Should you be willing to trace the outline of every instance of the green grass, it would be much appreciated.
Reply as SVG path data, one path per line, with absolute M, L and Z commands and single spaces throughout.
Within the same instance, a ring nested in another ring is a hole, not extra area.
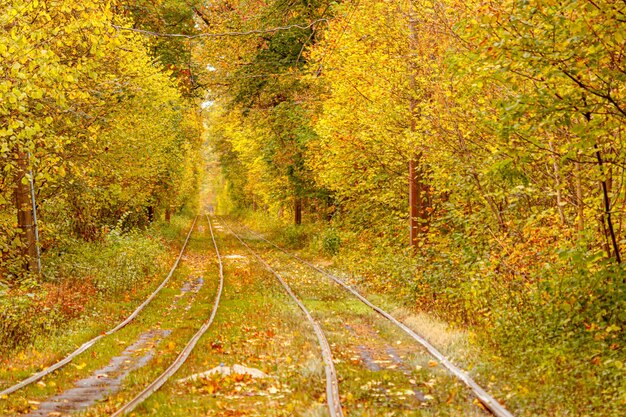
M 258 242 L 254 245 L 272 265 L 277 268 L 324 328 L 336 359 L 344 407 L 351 416 L 378 416 L 483 415 L 482 409 L 472 403 L 473 399 L 467 389 L 440 366 L 432 361 L 432 357 L 404 333 L 326 277 L 297 262 L 282 253 L 272 249 L 266 243 Z M 379 370 L 369 370 L 366 365 L 367 360 L 362 355 L 362 350 L 366 350 L 373 358 Z M 389 363 L 389 349 L 401 357 L 403 364 Z M 414 391 L 418 391 L 428 399 L 416 398 Z
M 227 415 L 236 411 L 240 415 L 290 416 L 304 414 L 317 415 L 323 410 L 325 390 L 323 370 L 315 339 L 299 311 L 290 301 L 272 276 L 262 272 L 258 264 L 244 260 L 227 258 L 228 254 L 248 255 L 230 236 L 222 235 L 219 247 L 225 259 L 225 285 L 222 303 L 213 325 L 201 340 L 189 359 L 174 378 L 135 411 L 136 415 L 185 416 Z M 268 379 L 254 380 L 226 377 L 181 384 L 175 380 L 221 365 L 240 364 L 261 370 L 269 375 Z M 144 385 L 157 374 L 151 365 L 137 371 L 125 384 L 129 389 L 115 396 L 105 404 L 86 415 L 103 415 L 103 411 L 111 411 L 110 404 L 121 404 L 129 400 L 137 389 L 134 384 Z M 198 305 L 191 309 L 208 310 L 208 303 L 203 307 Z M 214 268 L 209 275 L 216 279 L 218 269 Z M 161 356 L 164 362 L 169 361 L 167 356 Z

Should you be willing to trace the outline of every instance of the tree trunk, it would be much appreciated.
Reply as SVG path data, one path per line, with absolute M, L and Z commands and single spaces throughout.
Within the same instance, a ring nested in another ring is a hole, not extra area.
M 294 207 L 294 213 L 295 211 L 294 221 L 295 225 L 301 225 L 302 219 L 302 200 L 299 196 L 295 198 Z
M 575 180 L 576 184 L 577 215 L 578 219 L 577 225 L 579 233 L 583 232 L 585 228 L 585 223 L 584 210 L 583 199 L 582 182 L 580 162 L 577 160 L 575 164 L 576 176 Z
M 418 246 L 418 236 L 422 233 L 425 221 L 427 218 L 427 208 L 429 204 L 429 198 L 424 178 L 425 172 L 421 162 L 422 152 L 415 152 L 411 157 L 408 164 L 409 184 L 409 229 L 410 245 L 414 250 L 414 254 Z M 415 97 L 414 93 L 417 88 L 417 77 L 416 79 L 417 68 L 411 57 L 418 53 L 418 33 L 412 4 L 410 4 L 409 17 L 409 48 L 411 52 L 409 63 L 409 73 L 410 75 L 409 84 L 411 96 L 409 102 L 410 129 L 413 133 L 417 131 L 416 116 L 416 112 L 418 105 L 418 101 Z
M 605 236 L 608 232 L 608 239 L 609 237 L 613 247 L 613 253 L 617 263 L 621 263 L 621 257 L 619 248 L 616 237 L 612 220 L 611 205 L 609 195 L 609 187 L 607 183 L 602 156 L 597 145 L 594 145 L 596 157 L 601 176 L 601 183 L 603 202 L 605 213 L 604 217 L 606 221 L 606 226 L 608 230 L 605 229 Z M 609 257 L 611 257 L 610 251 L 607 251 Z
M 171 219 L 171 208 L 169 204 L 167 204 L 165 210 L 165 221 L 168 223 L 170 223 Z
M 567 225 L 567 222 L 563 208 L 562 196 L 561 187 L 561 178 L 560 171 L 554 148 L 553 142 L 549 142 L 550 151 L 552 152 L 552 162 L 554 175 L 556 195 L 557 210 L 558 210 L 560 220 L 562 225 Z
M 417 174 L 416 169 L 418 162 L 416 155 L 409 162 L 409 193 L 410 235 L 410 244 L 415 250 L 417 247 L 420 225 L 419 224 L 419 200 L 420 200 Z
M 27 260 L 27 269 L 34 272 L 38 270 L 37 263 L 37 254 L 36 239 L 34 227 L 34 220 L 30 195 L 30 189 L 27 175 L 28 173 L 28 159 L 26 153 L 17 151 L 17 170 L 15 174 L 15 202 L 17 210 L 17 223 L 19 234 L 23 249 L 23 254 Z

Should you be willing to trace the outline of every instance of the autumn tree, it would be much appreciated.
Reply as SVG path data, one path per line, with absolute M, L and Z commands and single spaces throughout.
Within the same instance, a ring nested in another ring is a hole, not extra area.
M 155 187 L 165 178 L 177 176 L 194 157 L 198 145 L 199 121 L 191 103 L 185 102 L 173 81 L 169 79 L 162 66 L 153 62 L 148 43 L 141 35 L 117 29 L 129 25 L 130 21 L 116 14 L 115 8 L 106 2 L 13 2 L 3 6 L 5 12 L 1 15 L 0 52 L 3 58 L 0 113 L 2 144 L 0 150 L 3 166 L 0 211 L 2 215 L 2 269 L 15 276 L 20 275 L 24 258 L 32 271 L 33 252 L 31 204 L 25 204 L 30 179 L 35 183 L 35 196 L 40 212 L 45 249 L 69 234 L 91 239 L 100 237 L 104 225 L 115 223 L 124 214 L 137 213 L 137 219 L 143 218 L 147 209 L 164 195 L 175 193 L 177 186 L 170 181 L 166 187 Z M 17 227 L 13 226 L 12 218 L 18 218 Z M 17 251 L 23 247 L 22 257 Z
M 306 201 L 314 205 L 325 205 L 326 193 L 314 184 L 311 173 L 305 162 L 306 145 L 315 135 L 310 125 L 310 112 L 303 104 L 308 93 L 308 86 L 300 80 L 306 61 L 304 51 L 307 46 L 316 42 L 320 21 L 328 12 L 328 7 L 323 3 L 308 2 L 291 4 L 273 2 L 266 5 L 241 3 L 232 8 L 218 2 L 203 11 L 209 27 L 214 31 L 229 32 L 236 26 L 241 33 L 247 30 L 262 31 L 251 38 L 247 36 L 216 41 L 211 45 L 217 45 L 206 58 L 214 70 L 207 79 L 216 87 L 212 95 L 222 103 L 220 109 L 240 116 L 225 116 L 238 127 L 231 134 L 226 127 L 212 136 L 230 137 L 232 147 L 248 171 L 249 186 L 247 190 L 250 202 L 282 211 L 282 207 L 291 207 L 294 223 L 299 224 L 302 220 L 302 208 Z M 220 26 L 213 22 L 226 22 Z

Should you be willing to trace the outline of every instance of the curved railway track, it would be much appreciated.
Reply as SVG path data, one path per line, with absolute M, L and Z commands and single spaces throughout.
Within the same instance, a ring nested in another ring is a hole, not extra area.
M 328 410 L 331 417 L 343 417 L 343 413 L 340 400 L 337 374 L 333 362 L 332 353 L 329 344 L 319 323 L 314 319 L 309 311 L 292 290 L 291 288 L 277 272 L 263 259 L 246 243 L 242 240 L 240 236 L 235 232 L 224 221 L 224 224 L 230 232 L 265 268 L 277 278 L 289 295 L 302 311 L 313 328 L 318 340 L 320 346 L 325 367 L 326 383 L 326 393 Z
M 213 322 L 217 312 L 223 289 L 224 282 L 223 265 L 220 253 L 217 244 L 211 221 L 208 215 L 206 215 L 208 222 L 212 240 L 217 256 L 219 268 L 219 284 L 213 307 L 209 318 L 193 336 L 184 347 L 172 364 L 129 402 L 116 411 L 111 417 L 116 417 L 124 415 L 131 412 L 139 405 L 165 384 L 170 377 L 174 375 L 177 371 L 185 362 L 193 350 L 200 339 L 206 332 Z
M 152 292 L 148 298 L 131 313 L 128 317 L 113 328 L 104 333 L 99 335 L 84 343 L 77 349 L 61 360 L 39 372 L 0 392 L 0 398 L 4 397 L 28 386 L 38 381 L 44 377 L 65 366 L 71 362 L 78 356 L 89 349 L 100 340 L 117 332 L 123 328 L 136 318 L 139 313 L 153 300 L 169 281 L 177 268 L 182 258 L 198 218 L 197 215 L 193 221 L 179 254 L 168 274 L 158 287 Z
M 455 365 L 430 343 L 425 338 L 421 336 L 387 312 L 374 304 L 338 277 L 303 259 L 297 255 L 288 251 L 250 229 L 242 225 L 242 227 L 263 241 L 301 263 L 330 279 L 358 299 L 364 304 L 402 330 L 410 337 L 422 346 L 448 370 L 452 374 L 466 385 L 477 399 L 496 417 L 514 417 L 509 411 L 488 393 L 465 372 Z M 278 275 L 266 262 L 253 252 L 251 248 L 238 237 L 227 224 L 226 227 L 253 253 L 257 259 L 261 262 L 278 277 Z

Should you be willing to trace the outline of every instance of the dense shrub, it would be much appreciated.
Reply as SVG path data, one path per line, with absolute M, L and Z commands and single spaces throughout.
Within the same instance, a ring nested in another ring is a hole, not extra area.
M 143 278 L 156 272 L 161 258 L 164 253 L 164 246 L 159 240 L 136 231 L 122 234 L 118 229 L 114 229 L 106 237 L 104 241 L 91 243 L 83 242 L 77 243 L 69 248 L 67 252 L 57 259 L 55 275 L 61 278 L 76 276 L 88 276 L 93 282 L 99 293 L 109 295 L 118 294 L 136 287 Z
M 307 246 L 309 239 L 309 235 L 305 227 L 293 225 L 288 225 L 290 226 L 285 227 L 280 237 L 281 243 L 286 246 L 292 249 L 301 249 Z
M 77 240 L 53 253 L 48 253 L 44 259 L 45 272 L 48 282 L 41 284 L 24 284 L 0 294 L 0 349 L 10 349 L 29 344 L 37 337 L 52 334 L 69 321 L 78 317 L 92 307 L 97 295 L 106 296 L 116 295 L 139 288 L 143 280 L 157 272 L 165 254 L 165 247 L 163 243 L 146 232 L 132 231 L 124 234 L 116 227 L 100 242 L 86 242 Z
M 325 254 L 333 256 L 338 254 L 341 244 L 341 239 L 338 232 L 333 228 L 329 228 L 323 233 L 322 238 L 322 249 Z

